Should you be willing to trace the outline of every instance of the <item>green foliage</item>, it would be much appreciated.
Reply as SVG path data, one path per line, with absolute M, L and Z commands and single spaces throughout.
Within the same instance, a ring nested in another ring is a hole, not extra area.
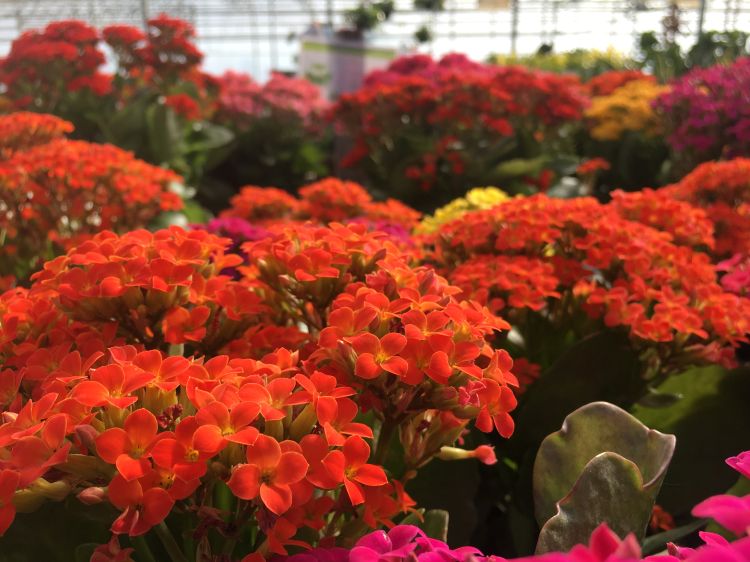
M 717 64 L 725 64 L 730 63 L 739 57 L 747 56 L 749 52 L 747 46 L 750 34 L 739 31 L 704 31 L 694 45 L 685 53 L 674 40 L 658 37 L 656 33 L 652 32 L 643 33 L 638 40 L 640 54 L 637 58 L 640 67 L 655 75 L 659 81 L 666 82 L 683 74 L 696 67 L 707 67 Z
M 356 7 L 345 12 L 345 20 L 359 32 L 371 31 L 383 22 L 389 19 L 395 9 L 395 4 L 393 0 L 386 0 L 382 1 L 363 1 Z
M 675 434 L 679 443 L 658 502 L 668 511 L 676 516 L 689 514 L 690 509 L 699 502 L 712 495 L 723 493 L 736 482 L 736 473 L 724 464 L 723 459 L 747 449 L 747 436 L 750 432 L 750 411 L 747 407 L 746 397 L 750 394 L 750 379 L 747 369 L 729 371 L 717 366 L 696 368 L 671 377 L 657 387 L 657 391 L 681 396 L 680 400 L 666 407 L 650 408 L 640 404 L 632 408 L 631 412 L 646 425 L 661 431 Z
M 102 544 L 107 542 L 110 536 L 109 527 L 117 514 L 115 508 L 107 503 L 94 506 L 86 506 L 73 497 L 61 503 L 45 503 L 42 508 L 32 513 L 18 513 L 14 524 L 4 536 L 0 537 L 0 562 L 68 562 L 76 560 L 88 550 L 91 543 Z M 59 524 L 64 520 L 65 525 Z M 83 546 L 89 543 L 89 547 Z
M 445 0 L 414 0 L 413 4 L 415 10 L 420 10 L 436 12 L 441 11 L 445 9 Z
M 514 56 L 491 55 L 489 59 L 491 63 L 502 65 L 520 65 L 530 68 L 551 72 L 577 74 L 584 82 L 607 71 L 628 69 L 637 66 L 634 61 L 613 50 L 602 51 L 594 49 L 577 49 L 556 54 L 548 45 L 542 45 L 536 53 L 530 55 Z

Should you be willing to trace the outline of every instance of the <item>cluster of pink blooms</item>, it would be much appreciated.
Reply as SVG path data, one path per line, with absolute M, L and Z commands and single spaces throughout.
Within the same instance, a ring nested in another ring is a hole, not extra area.
M 248 74 L 228 71 L 219 77 L 220 91 L 218 102 L 219 117 L 231 121 L 245 121 L 261 117 L 266 117 L 282 111 L 299 116 L 310 127 L 322 116 L 327 104 L 317 86 L 302 78 L 290 77 L 275 71 L 264 85 L 253 80 Z

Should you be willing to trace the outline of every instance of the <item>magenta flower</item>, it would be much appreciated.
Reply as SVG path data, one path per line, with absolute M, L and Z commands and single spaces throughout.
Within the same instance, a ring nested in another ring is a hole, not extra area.
M 718 495 L 709 498 L 700 503 L 693 508 L 692 514 L 697 517 L 706 517 L 714 519 L 718 523 L 738 536 L 742 536 L 747 534 L 750 527 L 750 495 L 739 497 L 728 495 Z
M 694 550 L 690 555 L 685 558 L 679 560 L 687 560 L 690 562 L 747 562 L 750 558 L 750 538 L 746 538 L 730 543 L 726 541 L 716 540 L 711 543 Z
M 746 451 L 734 457 L 726 459 L 727 464 L 737 471 L 745 477 L 750 479 L 750 451 Z
M 389 532 L 377 531 L 360 539 L 350 553 L 349 562 L 396 562 L 402 560 L 417 560 L 421 562 L 463 562 L 471 557 L 482 557 L 481 551 L 472 547 L 464 547 L 453 549 L 443 542 L 435 539 L 428 538 L 420 528 L 409 525 L 401 525 L 393 528 Z

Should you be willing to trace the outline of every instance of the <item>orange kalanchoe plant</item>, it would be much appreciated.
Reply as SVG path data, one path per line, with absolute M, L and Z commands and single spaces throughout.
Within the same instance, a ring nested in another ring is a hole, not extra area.
M 71 245 L 105 228 L 120 232 L 145 226 L 163 211 L 182 209 L 182 199 L 170 189 L 172 184 L 181 182 L 181 178 L 174 173 L 139 160 L 130 153 L 113 146 L 59 138 L 15 153 L 0 163 L 0 232 L 4 233 L 4 258 L 0 260 L 0 273 L 15 273 L 18 279 L 23 279 L 46 259 L 52 257 Z M 58 130 L 66 126 L 55 122 Z
M 737 158 L 732 160 L 720 162 L 707 162 L 700 165 L 676 183 L 658 190 L 662 195 L 686 202 L 704 210 L 709 219 L 713 222 L 716 244 L 712 252 L 717 258 L 728 257 L 736 253 L 750 253 L 750 207 L 747 203 L 750 193 L 750 158 Z
M 356 219 L 368 221 L 388 223 L 410 230 L 416 226 L 422 214 L 396 200 L 391 198 L 383 202 L 375 201 L 361 184 L 330 177 L 301 187 L 297 198 L 285 191 L 272 187 L 245 186 L 231 201 L 231 207 L 222 213 L 222 217 L 238 217 L 255 224 L 265 225 L 276 222 L 301 221 L 309 220 L 325 224 L 332 221 L 344 222 Z
M 52 115 L 34 113 L 22 111 L 0 116 L 0 160 L 5 160 L 17 152 L 41 145 L 63 137 L 64 135 L 73 131 L 73 124 Z
M 613 192 L 610 205 L 624 218 L 631 221 L 642 223 L 670 234 L 676 244 L 684 245 L 698 249 L 711 250 L 715 247 L 714 232 L 714 225 L 704 210 L 689 203 L 670 197 L 665 190 L 653 190 L 647 188 L 636 192 L 626 192 L 619 190 Z
M 717 362 L 731 365 L 734 361 L 733 347 L 746 339 L 750 301 L 725 292 L 716 281 L 716 271 L 708 255 L 679 244 L 710 244 L 710 226 L 699 212 L 692 219 L 704 228 L 687 237 L 690 218 L 667 220 L 662 213 L 675 205 L 649 203 L 649 194 L 629 199 L 619 195 L 614 205 L 603 205 L 590 198 L 563 200 L 540 196 L 514 199 L 490 210 L 470 213 L 443 227 L 436 235 L 434 258 L 452 282 L 461 287 L 467 295 L 490 305 L 493 310 L 503 312 L 529 345 L 542 340 L 547 346 L 555 335 L 531 332 L 545 324 L 557 334 L 573 333 L 574 341 L 606 328 L 624 330 L 642 360 L 646 378 L 666 375 L 692 365 Z M 646 221 L 665 230 L 661 231 L 622 218 L 620 214 L 645 214 L 658 212 Z M 521 352 L 536 361 L 533 348 Z
M 13 532 L 14 513 L 74 495 L 85 504 L 112 504 L 111 532 L 132 537 L 154 533 L 174 560 L 182 554 L 168 527 L 179 519 L 193 531 L 191 545 L 203 554 L 250 560 L 287 552 L 287 548 L 349 541 L 414 507 L 403 485 L 430 458 L 496 460 L 490 450 L 464 451 L 452 447 L 473 418 L 480 429 L 511 435 L 515 380 L 507 353 L 490 348 L 486 339 L 508 325 L 475 302 L 456 299 L 457 290 L 428 268 L 414 267 L 386 235 L 357 224 L 346 226 L 334 223 L 329 227 L 298 225 L 274 229 L 269 239 L 245 244 L 253 265 L 240 267 L 240 279 L 221 274 L 244 259 L 228 251 L 231 241 L 199 230 L 134 231 L 121 236 L 104 231 L 43 266 L 29 289 L 17 288 L 0 295 L 0 523 L 0 532 Z M 406 469 L 386 470 L 382 461 L 398 434 L 407 451 Z M 367 426 L 359 415 L 367 410 L 375 420 Z M 115 539 L 102 549 L 119 551 L 119 541 Z M 264 332 L 267 349 L 255 345 Z

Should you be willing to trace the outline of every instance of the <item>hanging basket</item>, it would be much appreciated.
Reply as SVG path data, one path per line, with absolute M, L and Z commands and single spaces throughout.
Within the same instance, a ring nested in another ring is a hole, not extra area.
M 510 8 L 510 0 L 477 0 L 477 10 L 492 11 L 506 10 Z

